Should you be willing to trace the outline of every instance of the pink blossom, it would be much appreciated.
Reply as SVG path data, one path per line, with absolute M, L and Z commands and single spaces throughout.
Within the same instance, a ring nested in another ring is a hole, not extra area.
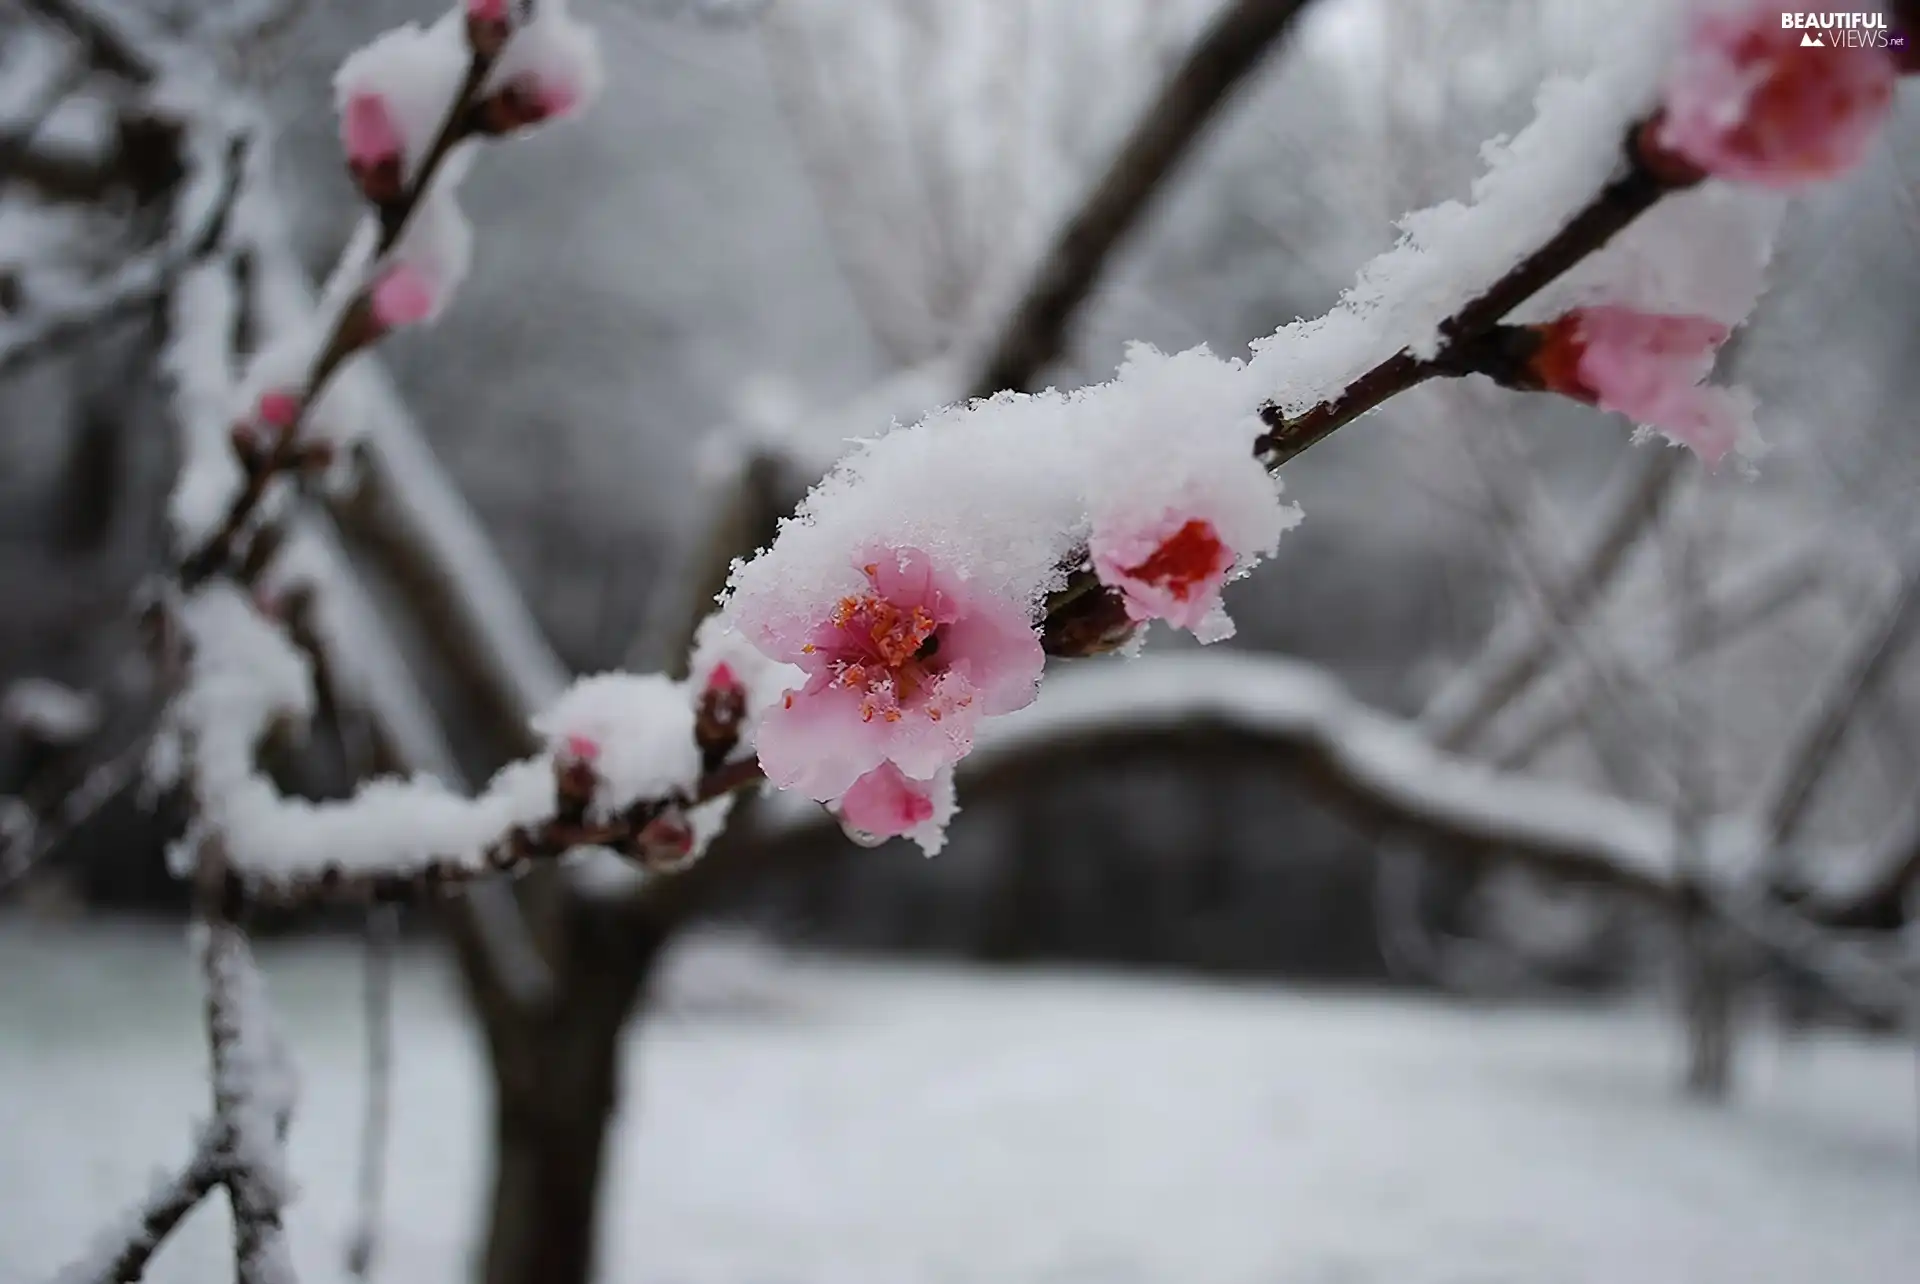
M 300 398 L 292 392 L 282 389 L 263 392 L 256 404 L 256 415 L 260 422 L 271 427 L 284 430 L 293 427 L 299 417 L 302 407 Z
M 349 97 L 341 113 L 342 143 L 348 161 L 356 173 L 366 173 L 386 164 L 398 164 L 403 145 L 403 141 L 383 96 L 373 92 L 358 92 Z
M 841 597 L 812 626 L 785 627 L 742 620 L 770 657 L 797 665 L 808 675 L 805 685 L 768 712 L 755 738 L 762 766 L 777 787 L 800 789 L 819 801 L 835 800 L 880 764 L 890 762 L 909 778 L 927 780 L 968 753 L 979 718 L 1017 710 L 1030 702 L 1045 659 L 1024 605 L 985 594 L 916 548 L 872 552 L 857 559 L 866 590 Z
M 562 741 L 565 755 L 572 760 L 589 763 L 594 761 L 600 756 L 601 748 L 597 741 L 587 736 L 578 734 L 567 734 Z
M 1746 422 L 1745 404 L 1732 390 L 1702 384 L 1730 332 L 1726 326 L 1707 317 L 1649 314 L 1618 306 L 1598 306 L 1575 310 L 1538 329 L 1542 340 L 1531 366 L 1543 388 L 1634 418 L 1693 450 L 1707 464 L 1714 465 L 1739 444 Z
M 1709 175 L 1783 190 L 1837 175 L 1858 164 L 1890 111 L 1898 71 L 1889 49 L 1838 43 L 1830 32 L 1819 47 L 1802 47 L 1807 32 L 1782 24 L 1782 12 L 1793 12 L 1775 0 L 1762 0 L 1740 12 L 1707 14 L 1698 21 L 1669 85 L 1663 112 L 1652 134 L 1654 147 Z
M 711 669 L 704 680 L 703 689 L 708 692 L 725 692 L 744 691 L 744 685 L 727 662 L 722 660 Z
M 373 286 L 370 299 L 374 319 L 383 328 L 390 329 L 418 323 L 431 317 L 435 312 L 438 302 L 433 284 L 421 269 L 401 262 L 388 270 Z
M 470 19 L 490 23 L 502 23 L 508 20 L 508 0 L 466 0 L 466 12 Z
M 936 794 L 943 785 L 951 793 L 951 781 L 919 781 L 908 778 L 889 761 L 862 775 L 840 800 L 837 809 L 843 826 L 860 840 L 876 843 L 892 837 L 912 835 L 936 819 Z
M 1096 530 L 1088 545 L 1101 582 L 1122 592 L 1128 617 L 1137 622 L 1163 618 L 1172 625 L 1197 632 L 1221 606 L 1221 591 L 1236 557 L 1211 522 L 1170 507 L 1148 525 Z

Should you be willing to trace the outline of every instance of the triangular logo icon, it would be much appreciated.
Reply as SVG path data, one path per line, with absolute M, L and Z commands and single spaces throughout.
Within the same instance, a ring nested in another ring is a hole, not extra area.
M 1823 37 L 1809 32 L 1804 34 L 1800 43 L 1801 47 L 1825 47 Z

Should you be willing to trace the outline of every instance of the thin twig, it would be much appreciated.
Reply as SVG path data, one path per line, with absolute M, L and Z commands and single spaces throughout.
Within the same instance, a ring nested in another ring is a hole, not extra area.
M 1800 831 L 1821 786 L 1837 764 L 1840 746 L 1863 702 L 1871 699 L 1897 658 L 1916 623 L 1920 623 L 1920 543 L 1911 547 L 1897 594 L 1883 614 L 1861 631 L 1827 686 L 1817 695 L 1812 712 L 1790 742 L 1763 803 L 1763 823 L 1776 852 L 1784 852 Z
M 180 562 L 179 581 L 189 591 L 232 564 L 243 535 L 253 523 L 275 480 L 298 471 L 306 458 L 299 441 L 301 427 L 328 384 L 351 355 L 365 347 L 369 337 L 364 315 L 367 304 L 363 294 L 356 293 L 341 306 L 303 381 L 298 412 L 266 457 L 249 470 L 247 481 L 235 495 L 218 529 Z M 376 263 L 393 249 L 424 202 L 448 156 L 470 130 L 472 99 L 493 65 L 493 58 L 474 48 L 464 79 L 414 177 L 396 199 L 376 209 L 379 231 L 371 261 Z
M 393 1025 L 392 992 L 398 920 L 396 907 L 380 905 L 369 912 L 366 927 L 364 1014 L 367 1056 L 365 1109 L 363 1113 L 356 1222 L 347 1253 L 347 1271 L 357 1279 L 369 1279 L 378 1256 L 393 1077 Z
M 0 902 L 15 892 L 64 848 L 73 835 L 104 807 L 140 781 L 149 741 L 144 735 L 110 758 L 91 768 L 77 786 L 60 799 L 51 816 L 36 818 L 18 853 L 9 846 L 0 845 Z

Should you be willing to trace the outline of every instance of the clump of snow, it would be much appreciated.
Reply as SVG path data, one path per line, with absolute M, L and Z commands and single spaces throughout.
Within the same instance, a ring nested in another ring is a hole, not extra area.
M 85 740 L 99 728 L 102 714 L 98 697 L 46 678 L 28 677 L 14 681 L 0 698 L 0 722 L 25 733 L 44 744 L 55 746 L 70 746 Z
M 701 759 L 694 735 L 694 707 L 688 685 L 661 676 L 608 673 L 578 680 L 550 709 L 534 720 L 534 728 L 554 746 L 577 738 L 592 745 L 591 763 L 599 784 L 594 796 L 594 807 L 602 816 L 619 812 L 636 801 L 660 799 L 676 793 L 690 796 L 701 774 Z
M 1745 320 L 1757 305 L 1767 285 L 1767 274 L 1786 207 L 1784 198 L 1709 180 L 1694 188 L 1668 196 L 1610 241 L 1608 245 L 1572 268 L 1515 311 L 1513 319 L 1520 322 L 1546 321 L 1581 306 L 1613 304 L 1651 313 L 1705 316 L 1731 327 Z
M 1232 575 L 1243 575 L 1277 550 L 1280 535 L 1301 520 L 1299 507 L 1274 502 L 1279 485 L 1255 458 L 1249 443 L 1265 429 L 1248 404 L 1248 383 L 1242 367 L 1214 359 L 1203 347 L 1163 360 L 1149 348 L 1134 348 L 1113 383 L 1118 397 L 1109 428 L 1114 447 L 1102 450 L 1087 484 L 1091 550 L 1103 581 L 1126 590 L 1129 613 L 1137 620 L 1165 618 L 1209 643 L 1232 635 L 1233 626 L 1219 600 L 1219 585 Z M 1211 567 L 1197 584 L 1146 584 L 1138 572 L 1165 535 L 1196 521 L 1205 527 L 1225 566 Z M 1175 450 L 1137 450 L 1130 444 L 1151 437 L 1153 425 L 1178 425 L 1183 435 Z
M 233 280 L 225 262 L 215 261 L 195 266 L 182 275 L 170 296 L 172 342 L 163 349 L 162 364 L 173 386 L 174 416 L 181 439 L 181 464 L 169 502 L 169 516 L 177 546 L 196 548 L 216 529 L 243 478 L 226 430 L 234 396 L 233 377 L 227 346 L 235 307 Z
M 171 707 L 148 769 L 165 784 L 176 778 L 192 790 L 199 807 L 194 824 L 172 855 L 180 875 L 201 841 L 218 835 L 234 868 L 268 882 L 312 876 L 332 867 L 348 872 L 410 873 L 436 861 L 477 868 L 490 847 L 518 827 L 535 825 L 552 816 L 556 800 L 551 763 L 540 757 L 505 767 L 478 797 L 463 797 L 431 777 L 372 780 L 349 800 L 318 803 L 284 796 L 254 762 L 258 743 L 279 720 L 304 722 L 313 711 L 312 675 L 306 659 L 231 585 L 214 582 L 178 604 L 176 614 L 189 645 L 188 682 Z

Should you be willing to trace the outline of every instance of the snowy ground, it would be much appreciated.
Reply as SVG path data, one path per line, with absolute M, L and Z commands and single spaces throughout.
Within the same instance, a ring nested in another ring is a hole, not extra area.
M 1897 1046 L 1837 1038 L 1755 1051 L 1740 1104 L 1725 1113 L 1686 1107 L 1673 1094 L 1669 1032 L 1654 1014 L 1483 1011 L 1410 1000 L 1069 975 L 1011 975 L 790 960 L 705 947 L 677 972 L 675 1013 L 636 1041 L 609 1215 L 608 1279 L 623 1284 L 1609 1284 L 1900 1284 L 1920 1263 L 1920 1164 L 1914 1149 L 1915 1058 Z M 193 992 L 178 934 L 162 930 L 0 927 L 0 1281 L 36 1280 L 82 1244 L 99 1214 L 135 1195 L 151 1168 L 179 1154 L 202 1099 Z M 451 976 L 424 951 L 403 970 L 396 1152 L 385 1280 L 415 1284 L 462 1279 L 482 1174 L 480 1080 Z M 295 1131 L 295 1161 L 306 1185 L 292 1219 L 307 1281 L 339 1279 L 359 1093 L 355 955 L 342 944 L 304 944 L 266 952 L 309 1084 Z M 219 1215 L 201 1215 L 152 1272 L 159 1282 L 226 1279 Z

